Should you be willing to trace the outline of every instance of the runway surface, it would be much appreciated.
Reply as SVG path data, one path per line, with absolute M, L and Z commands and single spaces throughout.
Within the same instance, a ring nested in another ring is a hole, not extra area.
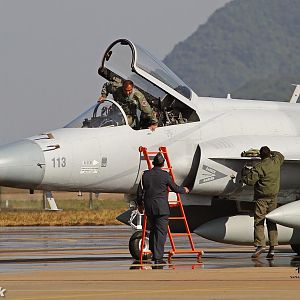
M 58 270 L 91 269 L 112 270 L 131 269 L 136 267 L 136 263 L 131 257 L 128 248 L 128 242 L 133 230 L 127 226 L 108 226 L 98 227 L 94 226 L 92 227 L 8 227 L 0 229 L 0 235 L 1 239 L 0 248 L 0 272 L 11 272 L 37 270 L 47 267 L 47 269 Z M 265 254 L 258 260 L 251 260 L 250 258 L 253 247 L 244 246 L 244 247 L 211 242 L 196 235 L 193 236 L 196 248 L 203 249 L 204 253 L 201 263 L 197 263 L 195 255 L 175 255 L 172 261 L 173 267 L 190 267 L 210 269 L 221 268 L 232 268 L 260 266 L 264 267 L 275 266 L 281 267 L 286 266 L 298 266 L 300 262 L 288 246 L 282 246 L 278 248 L 276 258 L 271 262 L 265 259 Z M 188 243 L 186 239 L 182 238 L 176 238 L 175 243 L 178 248 L 187 247 Z M 165 250 L 169 249 L 168 242 Z
M 238 299 L 297 299 L 300 291 L 299 260 L 292 252 L 289 247 L 278 247 L 275 259 L 271 262 L 265 259 L 265 254 L 258 260 L 250 260 L 253 247 L 244 247 L 227 245 L 208 241 L 195 235 L 194 239 L 196 247 L 204 250 L 202 261 L 198 263 L 195 256 L 175 256 L 170 265 L 165 265 L 158 269 L 154 268 L 149 264 L 144 264 L 142 268 L 131 257 L 128 250 L 128 241 L 132 233 L 131 229 L 126 226 L 107 226 L 103 227 L 9 227 L 0 228 L 0 298 L 3 294 L 6 299 L 28 300 L 49 299 L 150 299 Z M 182 247 L 187 244 L 181 240 L 178 244 Z

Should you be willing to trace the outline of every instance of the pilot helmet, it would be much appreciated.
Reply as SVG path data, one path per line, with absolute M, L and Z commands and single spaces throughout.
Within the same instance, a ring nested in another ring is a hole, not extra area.
M 154 158 L 153 161 L 153 165 L 156 166 L 163 166 L 165 161 L 164 157 L 163 156 L 159 151 Z

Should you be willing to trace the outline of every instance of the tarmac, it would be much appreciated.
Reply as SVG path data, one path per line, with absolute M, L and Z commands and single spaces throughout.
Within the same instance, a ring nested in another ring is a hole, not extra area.
M 132 233 L 131 229 L 126 226 L 106 226 L 102 227 L 0 227 L 0 298 L 9 299 L 144 299 L 268 299 L 298 299 L 300 290 L 300 258 L 295 255 L 288 246 L 279 246 L 274 260 L 266 260 L 266 254 L 262 254 L 258 260 L 251 260 L 251 253 L 254 247 L 226 245 L 209 241 L 195 235 L 193 236 L 196 248 L 204 250 L 204 255 L 199 263 L 194 255 L 175 256 L 171 263 L 154 268 L 150 262 L 142 265 L 132 259 L 128 250 L 128 241 Z M 179 248 L 186 247 L 186 243 L 182 239 L 175 241 Z M 167 243 L 166 251 L 170 248 Z

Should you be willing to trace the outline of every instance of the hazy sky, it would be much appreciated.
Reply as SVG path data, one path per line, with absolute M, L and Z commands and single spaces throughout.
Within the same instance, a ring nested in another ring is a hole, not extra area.
M 87 0 L 0 0 L 0 131 L 0 145 L 19 139 L 63 126 L 96 102 L 103 81 L 97 73 L 101 58 L 107 46 L 117 38 L 127 38 L 143 46 L 159 58 L 163 59 L 179 41 L 183 41 L 197 29 L 199 25 L 205 23 L 208 17 L 217 9 L 225 5 L 229 0 L 187 0 L 183 1 L 161 0 L 139 0 L 117 1 Z

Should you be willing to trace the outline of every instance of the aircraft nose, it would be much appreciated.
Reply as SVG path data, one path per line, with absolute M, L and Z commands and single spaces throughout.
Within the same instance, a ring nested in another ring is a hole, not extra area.
M 44 176 L 45 168 L 45 160 L 43 152 L 41 148 L 34 141 L 28 140 L 23 140 L 2 146 L 0 146 L 0 186 L 5 186 L 12 187 L 33 189 L 37 187 L 42 181 Z

